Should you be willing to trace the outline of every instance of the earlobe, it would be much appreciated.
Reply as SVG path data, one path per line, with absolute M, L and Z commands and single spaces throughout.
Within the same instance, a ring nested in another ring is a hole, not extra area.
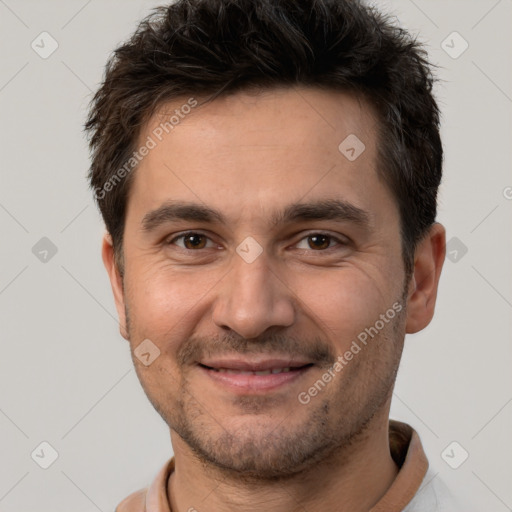
M 127 340 L 129 339 L 126 323 L 125 305 L 123 285 L 123 281 L 117 265 L 112 240 L 111 235 L 107 233 L 103 236 L 102 249 L 102 258 L 109 277 L 114 298 L 116 309 L 118 313 L 120 334 Z
M 433 318 L 439 281 L 446 254 L 446 234 L 445 229 L 440 223 L 434 223 L 424 238 L 419 242 L 415 252 L 414 270 L 410 282 L 407 313 L 406 333 L 414 333 L 420 331 L 426 327 Z

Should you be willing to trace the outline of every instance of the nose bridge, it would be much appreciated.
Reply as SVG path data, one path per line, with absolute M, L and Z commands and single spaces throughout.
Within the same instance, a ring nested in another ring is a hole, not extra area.
M 245 259 L 243 255 L 233 254 L 232 269 L 225 277 L 221 289 L 214 305 L 213 320 L 219 327 L 232 329 L 245 338 L 255 338 L 272 326 L 286 327 L 292 324 L 294 320 L 294 309 L 289 290 L 276 276 L 276 271 L 271 268 L 272 263 L 264 252 L 260 253 L 253 261 Z M 240 250 L 245 249 L 241 243 Z
M 241 301 L 240 305 L 244 304 L 251 301 L 256 297 L 262 299 L 258 302 L 263 305 L 266 302 L 274 302 L 272 291 L 273 285 L 272 278 L 275 279 L 274 275 L 270 269 L 266 256 L 261 254 L 254 261 L 249 262 L 238 256 L 234 257 L 233 268 L 231 273 L 232 285 L 232 290 L 231 297 L 236 298 Z

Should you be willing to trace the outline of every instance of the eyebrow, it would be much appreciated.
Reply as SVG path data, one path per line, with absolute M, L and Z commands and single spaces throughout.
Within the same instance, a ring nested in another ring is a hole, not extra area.
M 284 210 L 275 212 L 271 215 L 270 225 L 274 227 L 280 224 L 292 223 L 302 221 L 325 220 L 348 221 L 369 229 L 371 225 L 370 216 L 368 212 L 348 202 L 338 199 L 328 199 L 311 202 L 290 204 Z M 142 220 L 142 231 L 151 232 L 163 224 L 178 220 L 193 221 L 213 224 L 217 223 L 227 225 L 227 218 L 219 211 L 203 204 L 180 201 L 168 201 L 160 207 L 147 213 Z

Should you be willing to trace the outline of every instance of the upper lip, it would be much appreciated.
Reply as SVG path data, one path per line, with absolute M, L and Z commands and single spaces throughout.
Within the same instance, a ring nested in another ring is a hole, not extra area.
M 201 365 L 217 369 L 221 368 L 244 371 L 262 371 L 289 367 L 296 368 L 311 364 L 310 361 L 294 359 L 290 357 L 286 358 L 278 357 L 276 358 L 258 359 L 226 358 L 206 359 L 199 361 Z

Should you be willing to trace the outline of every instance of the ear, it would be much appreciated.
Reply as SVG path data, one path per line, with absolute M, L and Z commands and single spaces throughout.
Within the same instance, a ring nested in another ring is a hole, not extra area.
M 118 267 L 117 267 L 111 235 L 107 233 L 103 236 L 102 249 L 102 256 L 103 262 L 109 276 L 116 307 L 118 313 L 120 334 L 127 340 L 129 340 L 126 323 L 125 306 L 123 283 Z
M 446 255 L 446 230 L 440 223 L 434 223 L 427 234 L 418 245 L 415 252 L 414 270 L 409 285 L 406 332 L 411 334 L 423 330 L 433 319 L 439 280 Z

